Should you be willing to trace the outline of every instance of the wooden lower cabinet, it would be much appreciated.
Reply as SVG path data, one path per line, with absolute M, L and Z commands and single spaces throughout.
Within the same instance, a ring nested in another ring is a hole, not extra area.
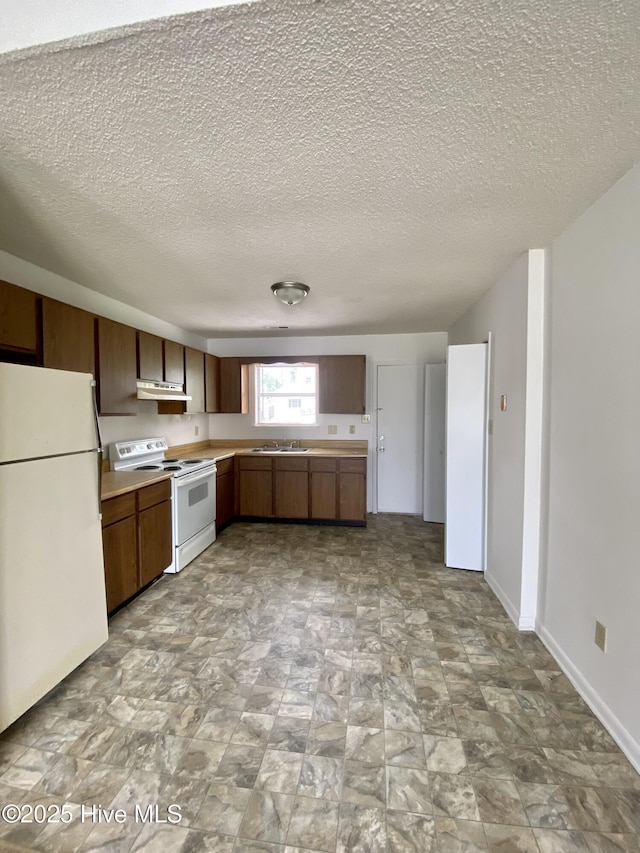
M 366 458 L 348 458 L 342 457 L 337 459 L 338 467 L 338 519 L 343 520 L 366 522 Z
M 319 457 L 310 459 L 310 486 L 311 518 L 321 520 L 335 520 L 362 523 L 366 522 L 366 459 L 349 457 Z
M 263 517 L 267 518 L 273 516 L 273 484 L 272 471 L 239 469 L 239 514 L 245 516 Z
M 237 457 L 236 502 L 236 514 L 249 517 L 342 522 L 363 525 L 366 521 L 366 459 L 361 457 L 274 457 Z
M 166 500 L 138 513 L 139 561 L 140 587 L 144 587 L 161 574 L 172 562 L 172 533 L 171 500 Z
M 314 519 L 319 519 L 334 520 L 338 518 L 336 497 L 337 493 L 337 475 L 335 472 L 319 471 L 310 471 L 310 517 Z
M 274 515 L 278 518 L 305 519 L 309 517 L 309 479 L 307 459 L 297 458 L 282 459 L 275 457 L 274 462 Z
M 366 493 L 365 478 L 363 474 L 353 473 L 340 473 L 339 478 L 339 499 L 338 516 L 340 520 L 361 521 L 365 521 L 366 517 Z
M 234 460 L 231 458 L 218 461 L 217 464 L 216 487 L 216 531 L 217 533 L 224 528 L 234 516 L 235 512 L 234 507 L 235 484 L 234 481 Z
M 105 575 L 107 608 L 108 612 L 112 611 L 138 591 L 139 587 L 138 583 L 137 536 L 135 514 L 102 529 Z
M 171 503 L 171 487 L 168 479 L 104 501 L 102 505 L 103 543 L 105 578 L 107 598 L 107 609 L 110 613 L 134 595 L 163 572 L 172 563 L 173 551 Z

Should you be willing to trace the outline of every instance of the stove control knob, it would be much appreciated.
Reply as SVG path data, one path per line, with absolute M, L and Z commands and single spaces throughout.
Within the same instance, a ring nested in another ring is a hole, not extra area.
M 147 445 L 147 447 L 150 451 L 151 450 L 154 448 L 154 444 L 151 442 L 150 441 Z

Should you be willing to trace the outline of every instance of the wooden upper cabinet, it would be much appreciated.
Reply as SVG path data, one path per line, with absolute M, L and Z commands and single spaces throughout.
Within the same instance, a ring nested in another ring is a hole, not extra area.
M 136 331 L 132 328 L 99 316 L 95 321 L 96 333 L 96 364 L 97 372 L 99 413 L 105 415 L 123 415 L 136 414 Z
M 243 375 L 248 369 L 240 357 L 224 357 L 219 359 L 220 379 L 220 401 L 219 412 L 224 413 L 246 413 L 248 408 L 243 380 Z
M 187 347 L 185 349 L 185 392 L 193 398 L 186 402 L 185 411 L 188 413 L 203 413 L 205 410 L 205 385 L 204 362 L 204 352 Z
M 39 349 L 39 325 L 38 321 L 40 297 L 35 293 L 4 281 L 0 281 L 0 350 L 4 349 L 15 350 L 35 354 Z
M 184 346 L 169 340 L 164 340 L 164 381 L 184 385 L 185 381 L 184 350 Z
M 204 357 L 205 367 L 205 411 L 208 413 L 216 413 L 220 412 L 220 359 L 213 355 L 207 353 Z
M 163 381 L 164 377 L 163 368 L 163 340 L 156 336 L 145 332 L 137 331 L 137 378 L 149 381 Z
M 43 367 L 88 373 L 95 375 L 95 366 L 94 315 L 86 311 L 44 296 L 42 304 L 43 346 Z
M 366 359 L 364 355 L 333 355 L 319 357 L 319 414 L 365 414 L 366 401 L 365 397 Z

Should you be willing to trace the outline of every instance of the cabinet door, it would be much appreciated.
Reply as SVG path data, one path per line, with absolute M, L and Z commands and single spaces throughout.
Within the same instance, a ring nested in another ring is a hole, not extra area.
M 226 357 L 219 360 L 220 378 L 220 412 L 225 413 L 242 413 L 247 409 L 243 407 L 242 366 L 240 358 L 234 357 Z
M 44 297 L 42 308 L 43 336 L 43 366 L 49 368 L 82 372 L 95 375 L 94 315 L 76 307 Z
M 137 378 L 149 381 L 163 381 L 164 376 L 163 371 L 163 343 L 162 339 L 154 335 L 139 331 L 137 334 Z
M 169 340 L 164 340 L 163 344 L 164 354 L 164 381 L 184 385 L 185 381 L 184 358 L 184 346 Z
M 366 479 L 364 474 L 354 473 L 339 473 L 339 516 L 340 520 L 361 521 L 366 521 Z
M 319 368 L 319 413 L 338 414 L 363 414 L 365 410 L 365 390 L 366 359 L 364 355 L 348 355 L 346 356 L 322 356 L 318 358 Z
M 121 415 L 136 414 L 136 331 L 132 328 L 101 317 L 96 318 L 98 398 L 100 415 Z
M 205 411 L 208 413 L 218 413 L 220 409 L 220 359 L 216 356 L 207 353 L 204 357 L 205 361 Z
M 140 587 L 144 586 L 160 575 L 172 563 L 172 529 L 171 502 L 167 500 L 153 506 L 138 513 L 138 532 L 140 576 Z
M 310 476 L 310 517 L 314 519 L 337 519 L 338 515 L 337 508 L 337 476 L 335 472 L 325 471 L 311 471 Z
M 218 532 L 231 520 L 234 514 L 234 475 L 232 470 L 217 477 L 216 482 L 216 527 Z
M 186 347 L 185 352 L 185 392 L 192 397 L 192 400 L 186 402 L 185 409 L 186 413 L 203 413 L 205 410 L 205 389 L 204 366 L 204 352 Z
M 297 471 L 275 470 L 274 475 L 275 484 L 274 501 L 275 516 L 281 518 L 304 519 L 309 517 L 309 476 L 307 471 Z
M 38 309 L 39 297 L 33 292 L 0 280 L 0 349 L 16 350 L 35 354 L 38 349 Z
M 136 521 L 135 516 L 131 516 L 102 529 L 107 603 L 107 611 L 111 612 L 138 591 L 137 551 L 136 544 Z
M 239 485 L 239 511 L 241 515 L 260 517 L 272 517 L 273 513 L 272 484 L 272 470 L 240 470 L 238 479 Z

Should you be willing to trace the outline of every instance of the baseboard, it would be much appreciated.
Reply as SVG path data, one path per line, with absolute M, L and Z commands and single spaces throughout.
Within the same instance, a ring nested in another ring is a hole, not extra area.
M 539 637 L 556 660 L 564 673 L 569 679 L 577 691 L 611 735 L 635 769 L 640 773 L 640 744 L 627 730 L 564 652 L 561 647 L 547 630 L 538 622 L 536 626 L 536 631 Z
M 509 616 L 517 627 L 519 622 L 519 613 L 513 602 L 493 576 L 486 572 L 485 573 L 485 580 L 503 606 Z

